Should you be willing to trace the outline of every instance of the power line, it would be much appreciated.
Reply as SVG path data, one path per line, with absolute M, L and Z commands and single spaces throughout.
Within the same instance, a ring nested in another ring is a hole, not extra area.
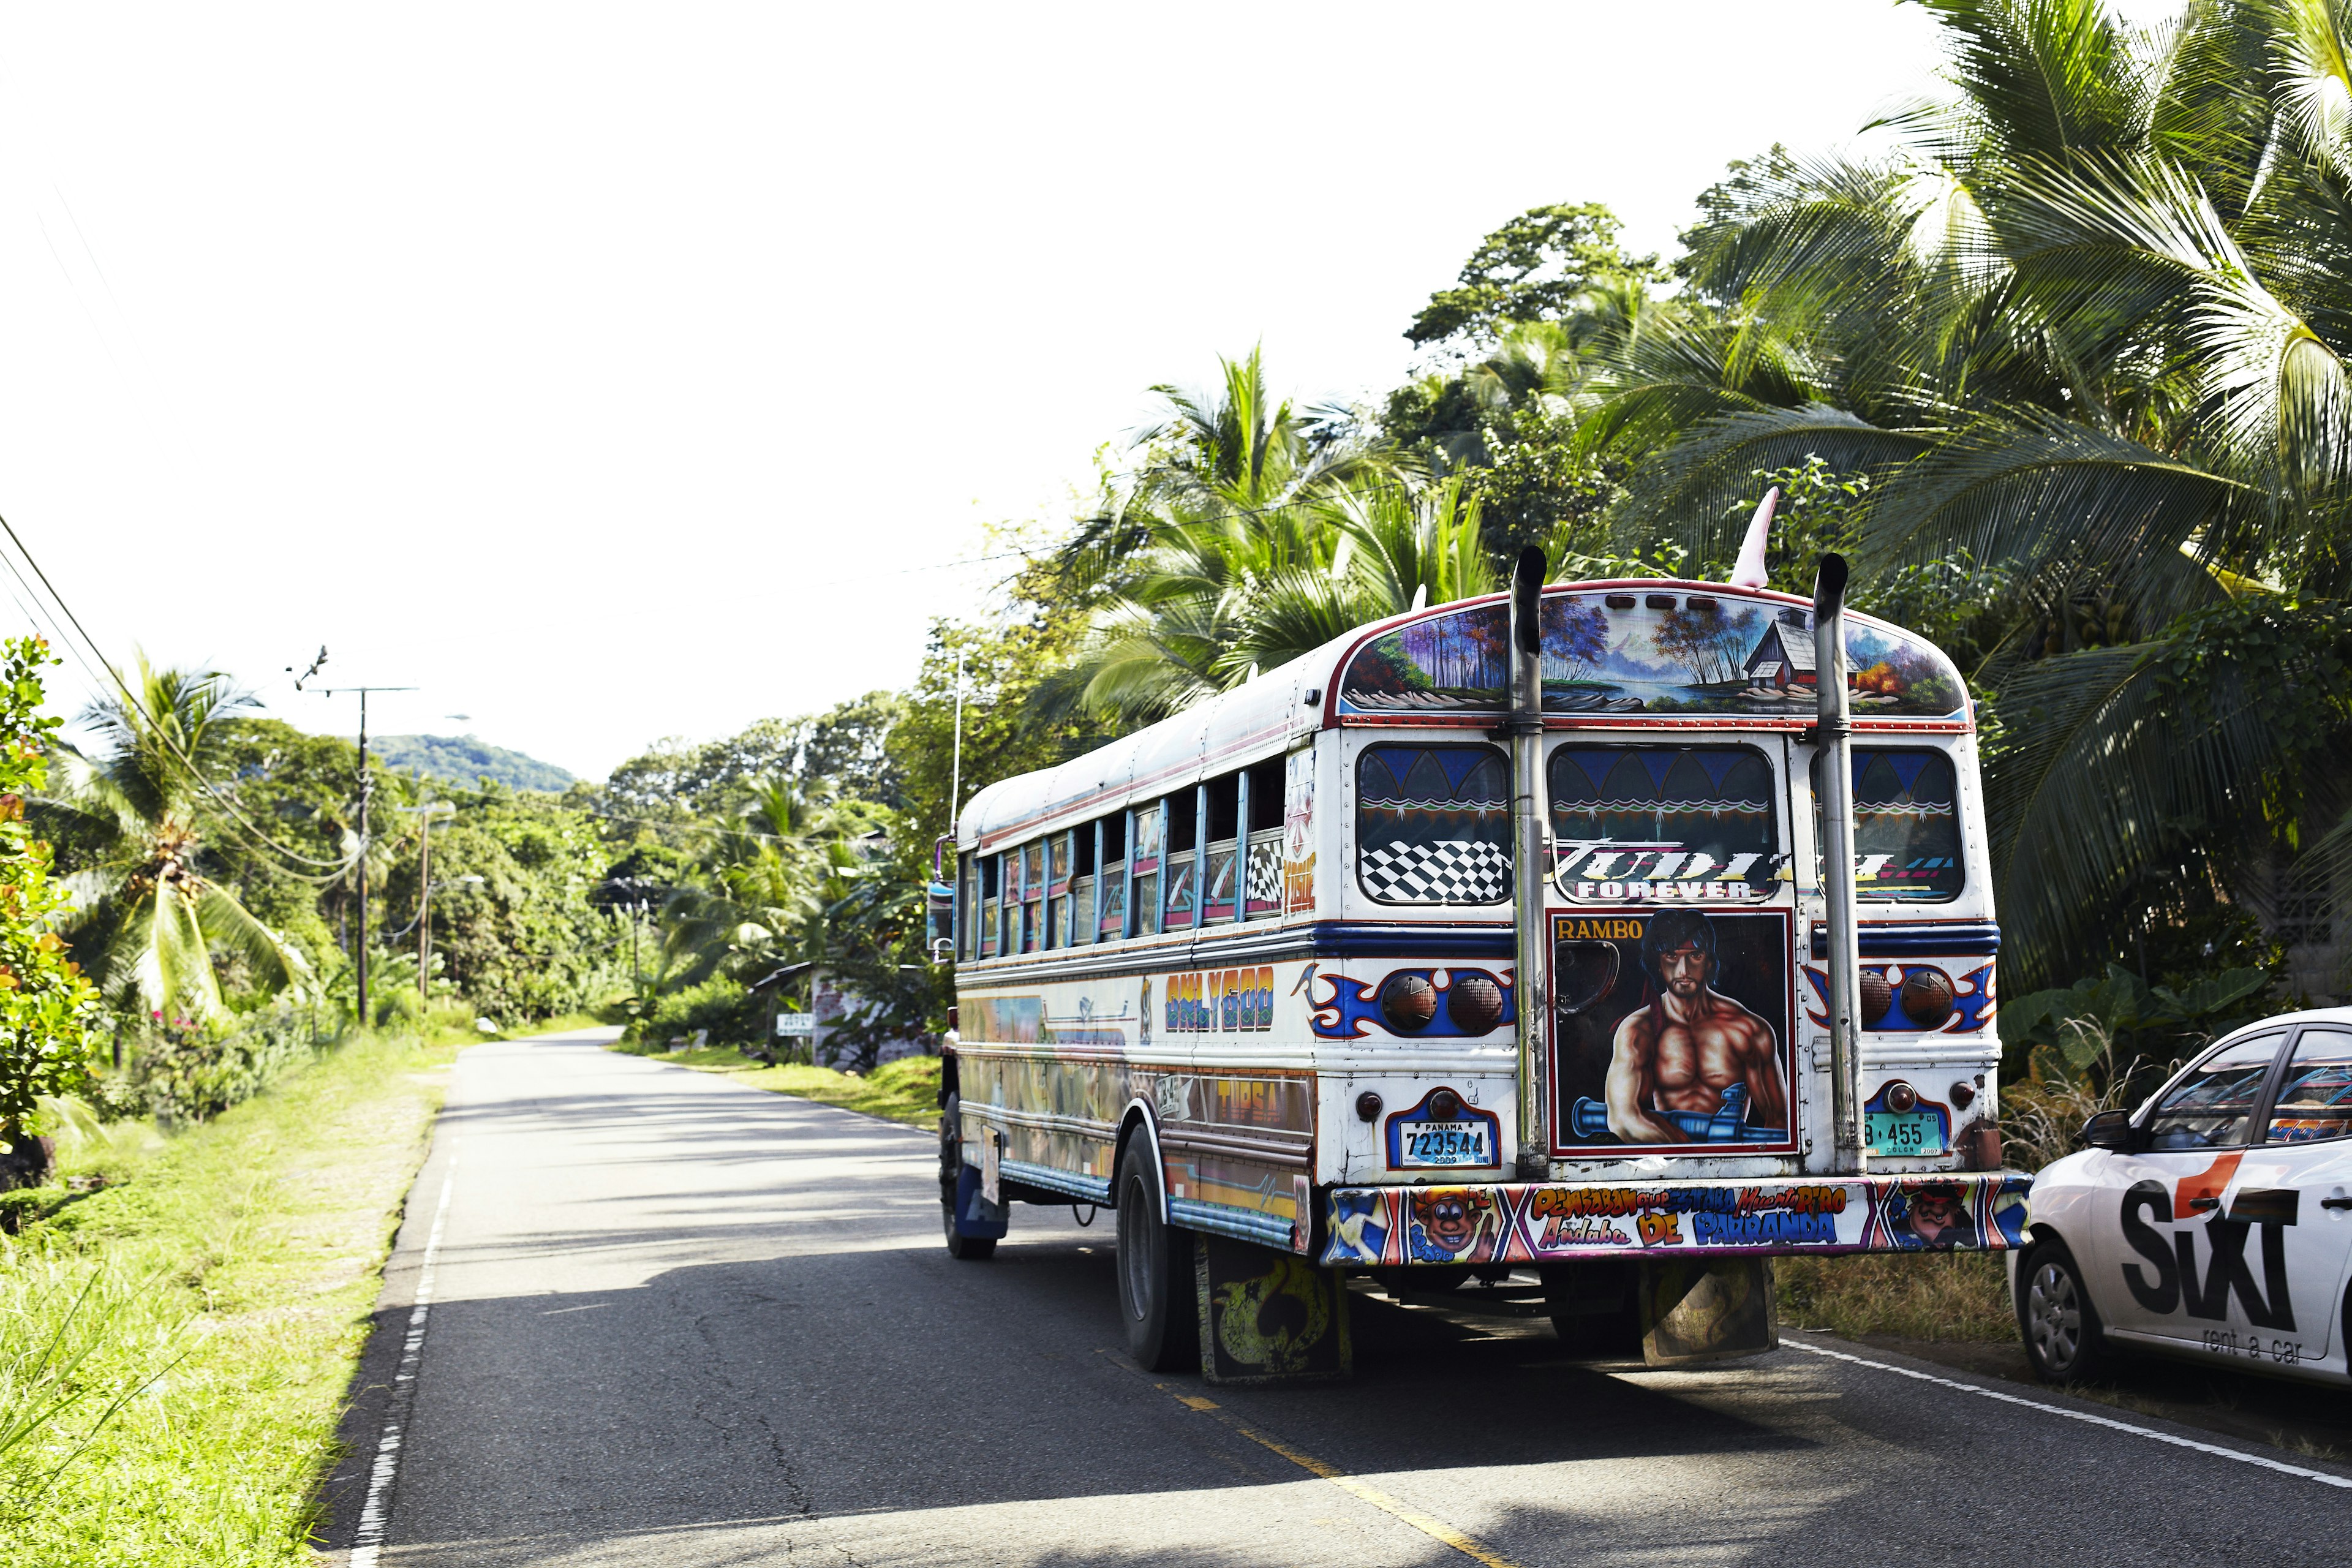
M 338 875 L 350 867 L 352 860 L 322 860 L 279 844 L 244 816 L 233 801 L 208 780 L 121 679 L 60 595 L 5 516 L 0 516 L 0 528 L 31 568 L 48 595 L 100 665 L 130 707 L 145 721 L 153 733 L 163 741 L 167 754 L 183 767 L 189 779 L 215 801 L 234 821 L 251 836 L 252 846 Z M 60 638 L 88 671 L 88 661 L 80 659 L 79 652 L 60 632 Z M 11 573 L 23 584 L 22 574 L 16 573 L 13 563 L 8 563 Z M 53 630 L 57 629 L 57 622 L 45 615 Z M 6 561 L 5 554 L 0 554 L 0 561 Z

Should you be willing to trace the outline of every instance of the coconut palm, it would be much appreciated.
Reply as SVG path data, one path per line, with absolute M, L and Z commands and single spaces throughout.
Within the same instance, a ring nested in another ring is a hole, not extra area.
M 81 717 L 101 743 L 95 752 L 58 744 L 47 792 L 33 805 L 50 829 L 73 845 L 83 866 L 65 880 L 76 901 L 63 933 L 112 1005 L 145 1013 L 208 1017 L 222 1009 L 219 963 L 233 963 L 253 988 L 272 993 L 302 984 L 308 970 L 299 954 L 203 871 L 205 828 L 199 779 L 218 767 L 224 721 L 257 705 L 221 672 L 152 668 L 142 653 L 119 696 L 93 703 Z
M 1646 459 L 1621 519 L 1633 533 L 1672 526 L 1704 557 L 1727 553 L 1727 520 L 1754 497 L 1754 474 L 1817 457 L 1874 479 L 1858 535 L 1864 579 L 1956 556 L 2000 568 L 2011 635 L 1977 674 L 1996 697 L 2004 740 L 1989 759 L 2000 895 L 2024 968 L 2047 971 L 2086 956 L 2119 906 L 2163 875 L 2260 881 L 2273 842 L 2314 837 L 2344 805 L 2296 766 L 2348 729 L 2329 616 L 2306 603 L 2352 592 L 2345 531 L 2352 486 L 2352 212 L 2343 196 L 2352 163 L 2351 8 L 2325 0 L 2199 0 L 2170 26 L 2134 32 L 2086 0 L 1930 0 L 1947 32 L 1953 100 L 1896 116 L 1906 150 L 1879 163 L 1805 162 L 1780 153 L 1746 171 L 1696 238 L 1692 293 L 1707 307 L 1622 356 L 1585 405 L 1587 439 Z M 2265 666 L 2265 637 L 2294 651 Z
M 699 981 L 716 971 L 733 973 L 810 955 L 803 950 L 823 945 L 825 911 L 866 868 L 855 837 L 867 823 L 857 811 L 817 797 L 791 782 L 766 779 L 753 782 L 750 802 L 713 835 L 699 858 L 695 881 L 674 892 L 664 910 L 666 970 L 686 983 Z

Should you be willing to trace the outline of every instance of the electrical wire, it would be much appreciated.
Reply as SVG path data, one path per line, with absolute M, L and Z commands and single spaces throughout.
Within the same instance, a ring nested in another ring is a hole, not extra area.
M 336 860 L 320 859 L 277 842 L 247 819 L 230 798 L 207 779 L 132 691 L 110 664 L 5 516 L 0 516 L 0 526 L 90 653 L 95 656 L 121 697 L 163 742 L 166 754 L 250 837 L 250 847 L 328 871 L 328 881 L 348 870 L 356 858 Z M 96 676 L 71 640 L 59 632 L 59 639 L 96 680 Z M 3 552 L 0 560 L 30 595 L 32 590 Z M 304 880 L 313 880 L 308 874 L 282 866 L 278 868 Z M 58 624 L 45 613 L 42 618 L 56 631 Z

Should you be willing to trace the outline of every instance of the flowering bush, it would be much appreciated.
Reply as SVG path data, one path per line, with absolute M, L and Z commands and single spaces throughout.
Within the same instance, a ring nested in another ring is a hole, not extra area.
M 39 1096 L 69 1093 L 84 1085 L 101 1007 L 97 992 L 66 954 L 63 941 L 49 929 L 50 916 L 68 904 L 70 897 L 50 877 L 50 848 L 34 837 L 25 816 L 25 798 L 47 783 L 46 741 L 62 721 L 39 713 L 44 695 L 41 667 L 57 662 L 42 638 L 0 639 L 0 1145 L 14 1147 Z

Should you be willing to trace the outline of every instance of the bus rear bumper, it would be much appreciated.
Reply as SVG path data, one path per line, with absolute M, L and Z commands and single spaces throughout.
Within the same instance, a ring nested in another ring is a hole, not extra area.
M 2031 1176 L 2013 1172 L 1809 1177 L 1795 1180 L 1622 1184 L 1596 1182 L 1334 1187 L 1324 1195 L 1324 1267 L 1541 1263 L 1607 1258 L 2007 1250 L 2024 1242 Z

